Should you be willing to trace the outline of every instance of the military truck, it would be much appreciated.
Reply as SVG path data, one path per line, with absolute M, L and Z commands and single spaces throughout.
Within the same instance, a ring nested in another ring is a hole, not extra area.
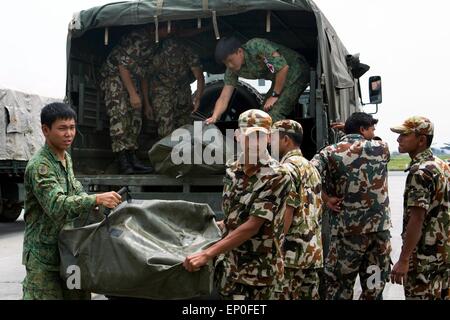
M 116 190 L 122 186 L 128 186 L 134 197 L 144 199 L 177 199 L 208 203 L 216 213 L 221 211 L 222 174 L 170 177 L 156 174 L 127 176 L 119 175 L 110 146 L 109 125 L 102 94 L 99 88 L 99 69 L 109 53 L 122 36 L 134 28 L 147 24 L 169 27 L 175 21 L 180 29 L 205 29 L 184 38 L 199 53 L 204 70 L 208 75 L 221 77 L 226 68 L 214 61 L 214 52 L 217 41 L 222 37 L 233 35 L 245 41 L 255 37 L 266 38 L 296 50 L 307 58 L 311 67 L 309 88 L 302 94 L 291 118 L 298 120 L 305 129 L 305 137 L 302 149 L 307 158 L 311 158 L 319 149 L 337 139 L 329 124 L 337 120 L 344 121 L 353 112 L 361 110 L 363 103 L 361 97 L 360 78 L 370 67 L 359 62 L 359 55 L 350 55 L 322 12 L 312 0 L 275 1 L 271 0 L 195 1 L 168 0 L 164 1 L 143 1 L 113 2 L 76 13 L 70 23 L 67 44 L 67 81 L 66 100 L 78 114 L 78 135 L 71 150 L 75 171 L 89 192 Z M 239 114 L 248 109 L 261 107 L 261 93 L 246 82 L 240 82 L 225 113 L 217 124 L 221 131 L 236 127 Z M 158 141 L 155 123 L 145 120 L 140 137 L 139 158 L 148 162 L 147 151 Z M 220 80 L 214 80 L 207 84 L 201 103 L 200 111 L 206 115 L 211 114 L 224 83 Z M 370 100 L 377 104 L 381 102 L 381 78 L 369 78 Z M 155 33 L 155 43 L 159 40 Z
M 13 222 L 19 217 L 23 206 L 24 196 L 23 179 L 27 162 L 36 151 L 41 147 L 44 142 L 44 138 L 41 132 L 40 119 L 40 111 L 42 107 L 49 103 L 59 101 L 54 98 L 43 97 L 38 95 L 21 92 L 5 88 L 0 88 L 0 222 Z

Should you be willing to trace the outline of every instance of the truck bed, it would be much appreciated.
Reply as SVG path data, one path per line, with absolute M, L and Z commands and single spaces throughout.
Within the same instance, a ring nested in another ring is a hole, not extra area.
M 181 200 L 199 203 L 208 203 L 218 217 L 222 215 L 221 202 L 222 204 L 223 175 L 206 175 L 202 177 L 188 177 L 174 178 L 162 175 L 155 174 L 145 175 L 78 175 L 77 178 L 83 185 L 88 193 L 94 193 L 119 190 L 121 187 L 128 186 L 131 193 L 132 198 L 139 199 Z

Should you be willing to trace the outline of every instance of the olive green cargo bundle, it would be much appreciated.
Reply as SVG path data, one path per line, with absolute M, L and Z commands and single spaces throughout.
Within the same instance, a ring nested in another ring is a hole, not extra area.
M 155 143 L 148 153 L 150 161 L 156 173 L 173 177 L 190 176 L 195 176 L 213 174 L 224 174 L 226 161 L 233 158 L 236 146 L 234 140 L 230 137 L 227 139 L 215 125 L 202 125 L 201 129 L 189 124 L 181 127 L 176 130 L 170 135 Z
M 129 203 L 124 202 L 105 219 L 100 222 L 82 226 L 83 221 L 77 221 L 65 227 L 60 234 L 59 244 L 61 260 L 61 276 L 71 284 L 75 273 L 66 270 L 74 270 L 73 266 L 79 267 L 81 289 L 110 296 L 156 299 L 188 299 L 212 294 L 213 285 L 213 266 L 208 265 L 193 273 L 187 272 L 182 265 L 185 257 L 208 247 L 221 238 L 220 231 L 214 221 L 214 214 L 209 205 L 180 201 L 144 200 L 134 200 Z

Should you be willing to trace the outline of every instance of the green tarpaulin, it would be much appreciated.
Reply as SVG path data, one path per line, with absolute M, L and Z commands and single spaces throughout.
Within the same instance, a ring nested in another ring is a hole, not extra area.
M 197 129 L 192 125 L 186 125 L 179 128 L 170 135 L 162 139 L 153 145 L 149 152 L 149 158 L 156 173 L 173 177 L 190 176 L 194 176 L 198 177 L 203 175 L 218 174 L 224 174 L 226 161 L 233 158 L 235 143 L 233 137 L 226 140 L 220 130 L 215 125 L 200 125 L 196 122 Z
M 134 25 L 149 23 L 155 21 L 155 17 L 158 17 L 158 21 L 177 20 L 181 20 L 197 18 L 211 18 L 214 12 L 217 17 L 236 14 L 254 10 L 294 10 L 313 11 L 308 0 L 289 0 L 285 1 L 275 0 L 210 0 L 206 1 L 200 0 L 144 0 L 142 1 L 128 1 L 112 3 L 82 11 L 76 14 L 70 26 L 74 36 L 79 36 L 88 30 L 95 28 L 115 26 Z
M 208 205 L 181 201 L 143 200 L 134 200 L 130 203 L 124 202 L 105 219 L 100 222 L 79 227 L 80 221 L 67 225 L 60 234 L 61 275 L 64 279 L 77 274 L 73 273 L 73 265 L 79 270 L 81 289 L 110 296 L 156 299 L 187 299 L 211 294 L 212 290 L 213 266 L 208 265 L 193 273 L 187 272 L 182 265 L 185 257 L 208 247 L 221 238 L 220 231 L 214 220 L 214 213 Z
M 149 0 L 112 3 L 76 13 L 69 26 L 68 45 L 67 52 L 70 72 L 70 57 L 73 52 L 81 51 L 85 54 L 91 50 L 95 57 L 103 59 L 125 31 L 134 26 L 158 22 L 160 26 L 166 26 L 168 20 L 182 23 L 182 29 L 195 29 L 200 19 L 203 27 L 207 26 L 207 31 L 190 37 L 189 40 L 199 54 L 205 71 L 214 74 L 224 73 L 224 66 L 215 63 L 214 52 L 216 41 L 223 36 L 236 35 L 243 41 L 256 37 L 262 37 L 284 45 L 297 51 L 306 57 L 325 85 L 328 102 L 328 119 L 345 119 L 355 111 L 360 111 L 359 103 L 356 99 L 355 88 L 356 83 L 346 62 L 347 51 L 332 26 L 323 13 L 312 0 L 175 0 Z M 352 10 L 343 3 L 342 10 Z M 103 44 L 109 36 L 108 46 Z

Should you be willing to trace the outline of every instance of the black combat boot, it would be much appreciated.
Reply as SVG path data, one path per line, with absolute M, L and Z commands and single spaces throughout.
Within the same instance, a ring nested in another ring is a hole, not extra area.
M 128 175 L 136 173 L 133 169 L 133 166 L 131 162 L 129 161 L 126 150 L 124 150 L 118 153 L 119 171 L 120 174 Z
M 144 174 L 148 174 L 153 172 L 155 170 L 150 166 L 146 166 L 141 163 L 138 159 L 134 150 L 127 150 L 128 160 L 131 165 L 136 173 Z

